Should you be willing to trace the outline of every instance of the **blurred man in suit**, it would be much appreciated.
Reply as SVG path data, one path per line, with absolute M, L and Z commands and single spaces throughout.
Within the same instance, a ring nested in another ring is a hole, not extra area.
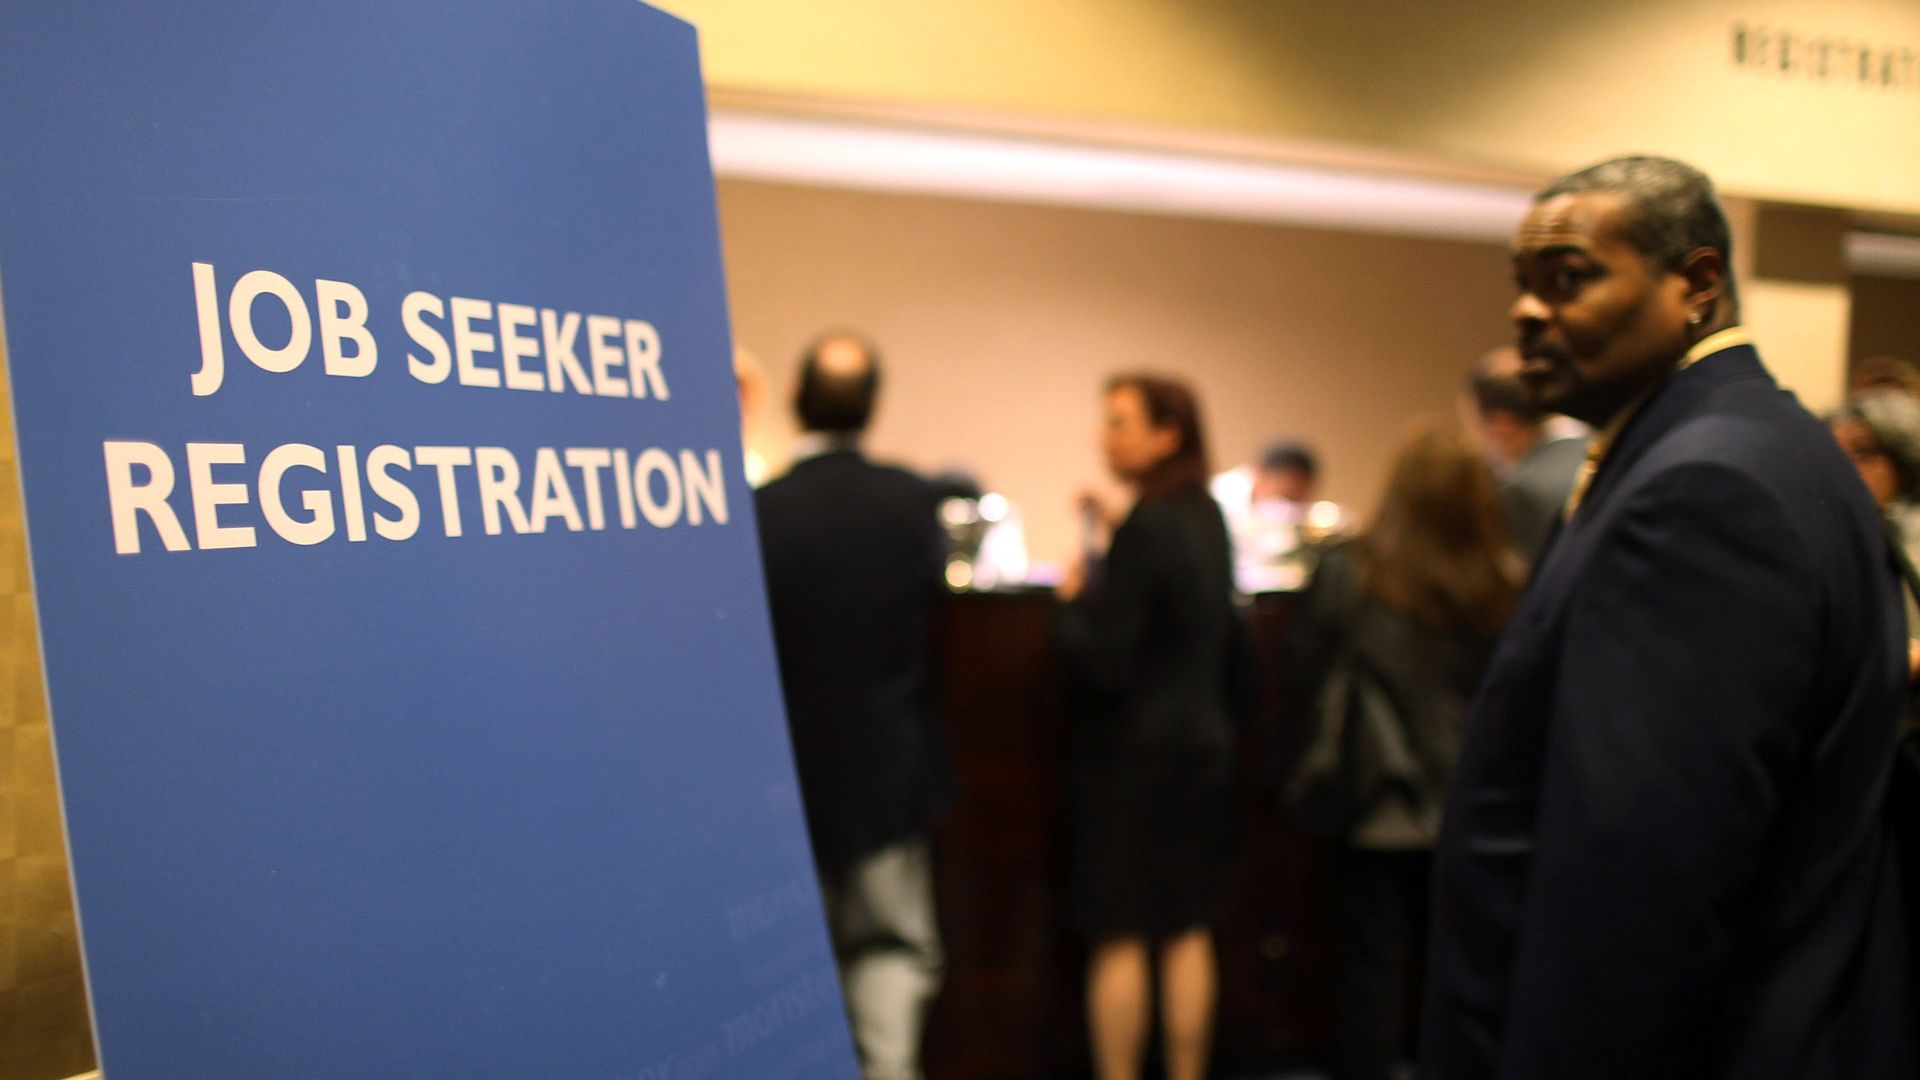
M 1538 195 L 1513 244 L 1521 375 L 1540 407 L 1573 415 L 1597 428 L 1590 460 L 1483 683 L 1465 736 L 1436 856 L 1434 934 L 1422 1062 L 1425 1077 L 1485 1079 L 1890 1080 L 1920 1075 L 1897 886 L 1883 809 L 1906 669 L 1902 616 L 1879 513 L 1834 439 L 1768 376 L 1740 325 L 1726 219 L 1704 174 L 1668 159 L 1624 158 L 1566 176 Z
M 1515 348 L 1505 347 L 1485 353 L 1474 365 L 1467 383 L 1471 425 L 1483 446 L 1499 482 L 1511 540 L 1529 561 L 1537 556 L 1562 509 L 1585 457 L 1587 443 L 1576 422 L 1569 422 L 1575 431 L 1556 430 L 1556 418 L 1538 408 L 1519 376 L 1521 357 Z
M 930 633 L 933 606 L 942 589 L 944 546 L 930 486 L 908 472 L 868 462 L 858 444 L 873 411 L 880 380 L 879 358 L 868 342 L 837 332 L 818 340 L 803 356 L 795 404 L 803 431 L 790 472 L 757 491 L 756 500 L 773 626 L 794 748 L 830 931 L 840 963 L 844 994 L 866 1080 L 916 1077 L 924 1014 L 939 983 L 943 958 L 934 918 L 930 830 L 951 802 L 952 778 L 932 692 Z

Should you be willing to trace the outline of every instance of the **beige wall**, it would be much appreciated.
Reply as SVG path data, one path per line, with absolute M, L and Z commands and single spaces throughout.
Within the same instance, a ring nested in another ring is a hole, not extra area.
M 1819 414 L 1837 406 L 1845 395 L 1851 299 L 1845 261 L 1846 215 L 1840 211 L 1755 204 L 1746 200 L 1728 200 L 1742 318 L 1753 335 L 1773 375 L 1807 407 Z
M 1791 30 L 1803 38 L 1861 42 L 1883 51 L 1920 50 L 1920 5 L 1907 0 L 1616 0 L 1612 3 L 1535 3 L 1524 0 L 1375 0 L 1364 9 L 1316 0 L 990 0 L 964 4 L 927 0 L 660 0 L 700 27 L 705 68 L 715 88 L 1019 115 L 1122 122 L 1401 151 L 1440 165 L 1485 165 L 1548 175 L 1603 157 L 1633 151 L 1671 154 L 1699 163 L 1733 195 L 1920 214 L 1920 60 L 1897 70 L 1894 88 L 1737 66 L 1732 55 L 1735 23 Z
M 1201 392 L 1218 468 L 1245 459 L 1276 434 L 1306 437 L 1322 450 L 1327 496 L 1369 507 L 1395 441 L 1411 418 L 1424 413 L 1451 418 L 1463 367 L 1481 350 L 1506 339 L 1510 273 L 1503 247 L 1066 209 L 723 182 L 719 197 L 730 297 L 738 342 L 761 357 L 772 382 L 769 419 L 789 431 L 792 375 L 797 353 L 816 330 L 843 322 L 869 331 L 889 358 L 888 381 L 871 442 L 876 453 L 925 470 L 961 463 L 1024 507 L 1035 558 L 1059 560 L 1075 548 L 1072 493 L 1103 476 L 1094 442 L 1099 385 L 1114 370 L 1148 366 L 1188 375 Z

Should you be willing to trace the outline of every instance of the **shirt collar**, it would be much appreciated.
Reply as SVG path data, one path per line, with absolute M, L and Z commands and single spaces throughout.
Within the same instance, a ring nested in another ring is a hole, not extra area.
M 1577 472 L 1573 486 L 1562 511 L 1562 519 L 1570 522 L 1588 493 L 1599 468 L 1626 425 L 1663 383 L 1663 379 L 1652 384 L 1640 392 L 1596 433 L 1588 446 L 1586 459 Z M 1751 344 L 1751 337 L 1744 327 L 1735 325 L 1717 332 L 1695 343 L 1675 365 L 1674 372 L 1682 371 L 1705 358 L 1736 346 Z
M 1744 326 L 1734 325 L 1712 334 L 1695 343 L 1674 366 L 1673 374 L 1685 370 L 1706 357 L 1737 346 L 1752 344 L 1752 337 Z M 1589 449 L 1590 456 L 1596 461 L 1602 460 L 1626 425 L 1663 382 L 1656 382 L 1640 392 L 1597 432 Z
M 858 451 L 860 447 L 860 434 L 854 433 L 809 431 L 802 434 L 795 440 L 792 449 L 791 464 L 795 465 L 813 458 L 844 451 Z
M 1721 330 L 1697 342 L 1687 353 L 1680 362 L 1676 370 L 1682 370 L 1701 359 L 1721 351 L 1738 346 L 1752 344 L 1752 337 L 1744 326 L 1734 325 Z

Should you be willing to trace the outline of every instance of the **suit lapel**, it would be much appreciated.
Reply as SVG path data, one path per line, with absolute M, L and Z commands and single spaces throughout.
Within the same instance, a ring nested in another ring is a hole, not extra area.
M 1518 620 L 1538 628 L 1550 622 L 1578 578 L 1578 572 L 1594 539 L 1588 528 L 1600 517 L 1637 462 L 1653 447 L 1680 425 L 1700 414 L 1714 390 L 1733 381 L 1769 377 L 1752 346 L 1738 346 L 1713 354 L 1672 377 L 1631 418 L 1597 472 L 1585 497 L 1571 521 L 1557 521 L 1533 569 Z
M 1610 451 L 1602 461 L 1574 518 L 1568 525 L 1575 532 L 1598 515 L 1634 464 L 1654 445 L 1679 424 L 1698 414 L 1706 399 L 1721 385 L 1745 379 L 1769 377 L 1752 346 L 1739 345 L 1712 354 L 1673 376 L 1652 395 L 1629 420 Z

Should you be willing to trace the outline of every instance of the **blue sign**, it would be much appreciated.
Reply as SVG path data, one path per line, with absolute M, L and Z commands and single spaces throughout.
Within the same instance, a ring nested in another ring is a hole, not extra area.
M 42 641 L 101 1064 L 114 1077 L 620 1077 L 630 1080 L 855 1075 L 783 724 L 740 442 L 695 32 L 634 0 L 157 4 L 106 1 L 0 7 L 0 276 Z

